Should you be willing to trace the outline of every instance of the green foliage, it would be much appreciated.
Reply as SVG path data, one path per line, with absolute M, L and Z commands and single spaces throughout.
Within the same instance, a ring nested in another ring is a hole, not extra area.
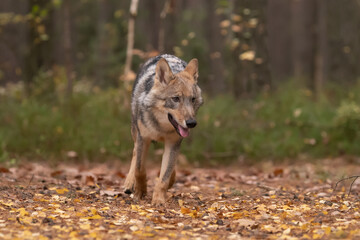
M 127 101 L 122 97 L 119 90 L 110 90 L 103 92 L 97 89 L 96 92 L 84 93 L 86 92 L 78 92 L 70 100 L 63 100 L 60 98 L 55 98 L 47 102 L 35 97 L 21 99 L 17 99 L 7 96 L 1 96 L 0 113 L 0 142 L 3 143 L 2 148 L 2 157 L 19 155 L 23 157 L 36 158 L 42 157 L 62 159 L 66 157 L 68 151 L 75 151 L 81 158 L 96 159 L 102 159 L 108 156 L 122 157 L 128 153 L 132 145 L 130 134 L 130 127 L 129 104 L 123 104 Z
M 335 126 L 343 130 L 345 135 L 344 136 L 352 140 L 354 140 L 359 132 L 360 130 L 360 106 L 354 102 L 350 102 L 346 101 L 341 103 L 340 107 L 337 109 L 335 119 Z
M 360 154 L 358 146 L 360 127 L 360 108 L 357 101 L 360 88 L 356 87 L 350 95 L 341 91 L 337 92 L 330 88 L 324 96 L 315 101 L 312 92 L 293 84 L 289 84 L 272 93 L 264 92 L 254 99 L 237 99 L 227 96 L 220 96 L 215 98 L 205 97 L 205 104 L 199 111 L 197 128 L 193 129 L 190 137 L 184 140 L 181 152 L 192 162 L 223 163 L 233 161 L 240 158 L 251 159 L 282 159 L 306 155 L 314 157 L 336 156 L 340 154 Z M 73 98 L 66 99 L 62 90 L 61 70 L 57 70 L 61 73 L 45 73 L 37 78 L 39 88 L 29 97 L 25 97 L 22 85 L 13 85 L 0 91 L 0 161 L 16 161 L 19 157 L 64 159 L 68 158 L 68 153 L 74 151 L 79 159 L 90 159 L 104 160 L 110 158 L 119 158 L 127 161 L 131 156 L 133 143 L 130 132 L 130 92 L 119 89 L 102 90 L 80 81 L 75 84 Z M 55 79 L 50 85 L 49 74 Z M 163 145 L 156 145 L 159 149 Z M 48 93 L 43 89 L 49 89 Z

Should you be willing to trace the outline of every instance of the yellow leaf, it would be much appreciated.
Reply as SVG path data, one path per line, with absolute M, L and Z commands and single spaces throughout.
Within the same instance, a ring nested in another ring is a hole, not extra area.
M 33 219 L 32 217 L 23 217 L 25 218 L 21 218 L 21 221 L 26 224 L 31 224 Z
M 313 233 L 313 239 L 321 239 L 323 235 L 324 234 L 319 234 L 315 233 L 314 235 Z
M 4 201 L 0 200 L 0 203 L 5 206 L 10 207 L 14 205 L 14 203 L 10 201 L 9 200 L 6 204 Z
M 345 204 L 341 206 L 341 210 L 348 210 L 349 209 L 348 206 L 346 206 Z
M 93 238 L 97 238 L 97 236 L 96 232 L 92 232 L 88 235 Z
M 181 213 L 183 214 L 187 214 L 191 213 L 191 210 L 190 209 L 183 206 L 181 208 Z
M 198 214 L 197 210 L 192 210 L 192 211 L 189 215 L 194 218 L 198 217 L 197 216 L 197 212 Z
M 180 207 L 182 207 L 184 203 L 184 201 L 180 199 L 178 201 Z
M 23 237 L 26 238 L 32 238 L 32 234 L 29 230 L 25 230 L 23 233 Z
M 239 219 L 243 217 L 243 214 L 240 212 L 234 212 L 232 216 L 233 216 L 234 219 Z
M 91 208 L 90 210 L 93 215 L 97 215 L 97 210 L 95 208 Z
M 59 194 L 63 194 L 67 192 L 68 192 L 70 191 L 66 188 L 61 188 L 63 189 L 56 189 L 55 191 Z
M 78 236 L 78 232 L 76 231 L 72 231 L 71 233 L 70 231 L 69 237 L 74 238 Z
M 285 210 L 290 210 L 292 208 L 290 206 L 286 205 L 284 205 L 283 208 Z
M 85 230 L 89 230 L 91 227 L 91 225 L 89 224 L 81 224 L 79 225 L 81 229 Z
M 138 210 L 139 208 L 139 206 L 137 205 L 131 205 L 131 209 L 134 210 Z
M 257 210 L 262 212 L 266 212 L 267 210 L 265 205 L 263 204 L 261 204 L 257 206 Z
M 41 235 L 37 237 L 39 238 L 37 239 L 42 240 L 48 240 L 49 238 L 45 236 Z
M 90 217 L 87 218 L 90 219 L 94 219 L 92 220 L 96 219 L 100 219 L 103 218 L 99 215 L 97 214 L 95 215 L 94 215 Z
M 291 232 L 291 228 L 287 228 L 287 229 L 283 231 L 284 236 L 285 235 L 289 235 Z
M 306 234 L 301 237 L 304 239 L 311 239 L 311 237 L 307 234 Z
M 17 210 L 19 213 L 20 217 L 27 216 L 29 216 L 29 213 L 24 209 L 26 208 L 20 208 Z

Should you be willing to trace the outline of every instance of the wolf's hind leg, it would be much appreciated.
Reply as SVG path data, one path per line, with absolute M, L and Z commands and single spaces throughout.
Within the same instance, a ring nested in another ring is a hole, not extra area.
M 135 184 L 135 174 L 136 156 L 136 147 L 134 146 L 133 152 L 130 169 L 127 175 L 124 185 L 124 191 L 126 194 L 130 194 L 134 192 Z
M 175 170 L 174 170 L 181 142 L 181 139 L 174 142 L 165 142 L 165 150 L 162 159 L 162 163 L 161 168 L 160 175 L 155 186 L 152 202 L 153 204 L 158 205 L 164 204 L 166 200 L 166 193 L 168 189 L 172 186 L 175 180 Z
M 134 143 L 134 145 L 131 163 L 130 169 L 128 173 L 123 187 L 126 194 L 130 194 L 134 192 L 135 184 L 135 174 L 136 158 L 136 154 L 137 144 L 136 144 L 138 132 L 137 128 L 135 124 L 132 124 L 131 128 L 131 132 Z
M 124 185 L 125 193 L 129 194 L 134 192 L 134 199 L 140 199 L 146 195 L 147 190 L 146 181 L 146 172 L 145 165 L 146 157 L 150 143 L 150 141 L 142 138 L 139 133 L 134 139 L 135 141 L 131 166 Z

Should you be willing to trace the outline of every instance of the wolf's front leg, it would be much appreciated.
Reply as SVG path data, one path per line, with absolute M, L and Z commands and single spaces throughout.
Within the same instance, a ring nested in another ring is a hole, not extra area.
M 145 165 L 146 157 L 150 143 L 150 140 L 144 139 L 138 134 L 135 140 L 132 160 L 130 169 L 124 184 L 125 192 L 126 194 L 134 193 L 134 197 L 136 200 L 140 199 L 145 196 L 147 191 L 146 178 L 146 172 Z
M 153 204 L 158 205 L 164 204 L 166 200 L 166 193 L 169 187 L 173 184 L 175 175 L 175 167 L 178 154 L 182 139 L 175 141 L 165 141 L 165 148 L 162 160 L 160 175 L 155 186 L 152 201 Z

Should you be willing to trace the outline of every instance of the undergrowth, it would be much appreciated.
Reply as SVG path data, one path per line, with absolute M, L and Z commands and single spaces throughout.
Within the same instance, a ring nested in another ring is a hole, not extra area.
M 192 132 L 190 137 L 184 140 L 181 151 L 190 162 L 226 163 L 243 159 L 271 159 L 278 160 L 306 156 L 314 158 L 348 155 L 360 155 L 358 144 L 360 137 L 360 86 L 353 87 L 348 91 L 340 91 L 334 86 L 328 86 L 322 95 L 315 97 L 312 92 L 293 83 L 284 86 L 272 92 L 265 92 L 252 99 L 235 99 L 229 96 L 205 97 L 205 104 L 200 108 L 198 116 L 198 125 Z M 0 90 L 0 161 L 13 161 L 19 158 L 64 160 L 69 158 L 73 159 L 105 160 L 112 158 L 129 161 L 133 144 L 130 132 L 130 91 L 118 89 L 101 90 L 97 88 L 87 87 L 75 91 L 72 98 L 67 98 L 56 92 L 25 97 L 22 88 L 14 85 Z M 162 148 L 157 143 L 154 148 Z M 152 156 L 157 155 L 152 150 Z

